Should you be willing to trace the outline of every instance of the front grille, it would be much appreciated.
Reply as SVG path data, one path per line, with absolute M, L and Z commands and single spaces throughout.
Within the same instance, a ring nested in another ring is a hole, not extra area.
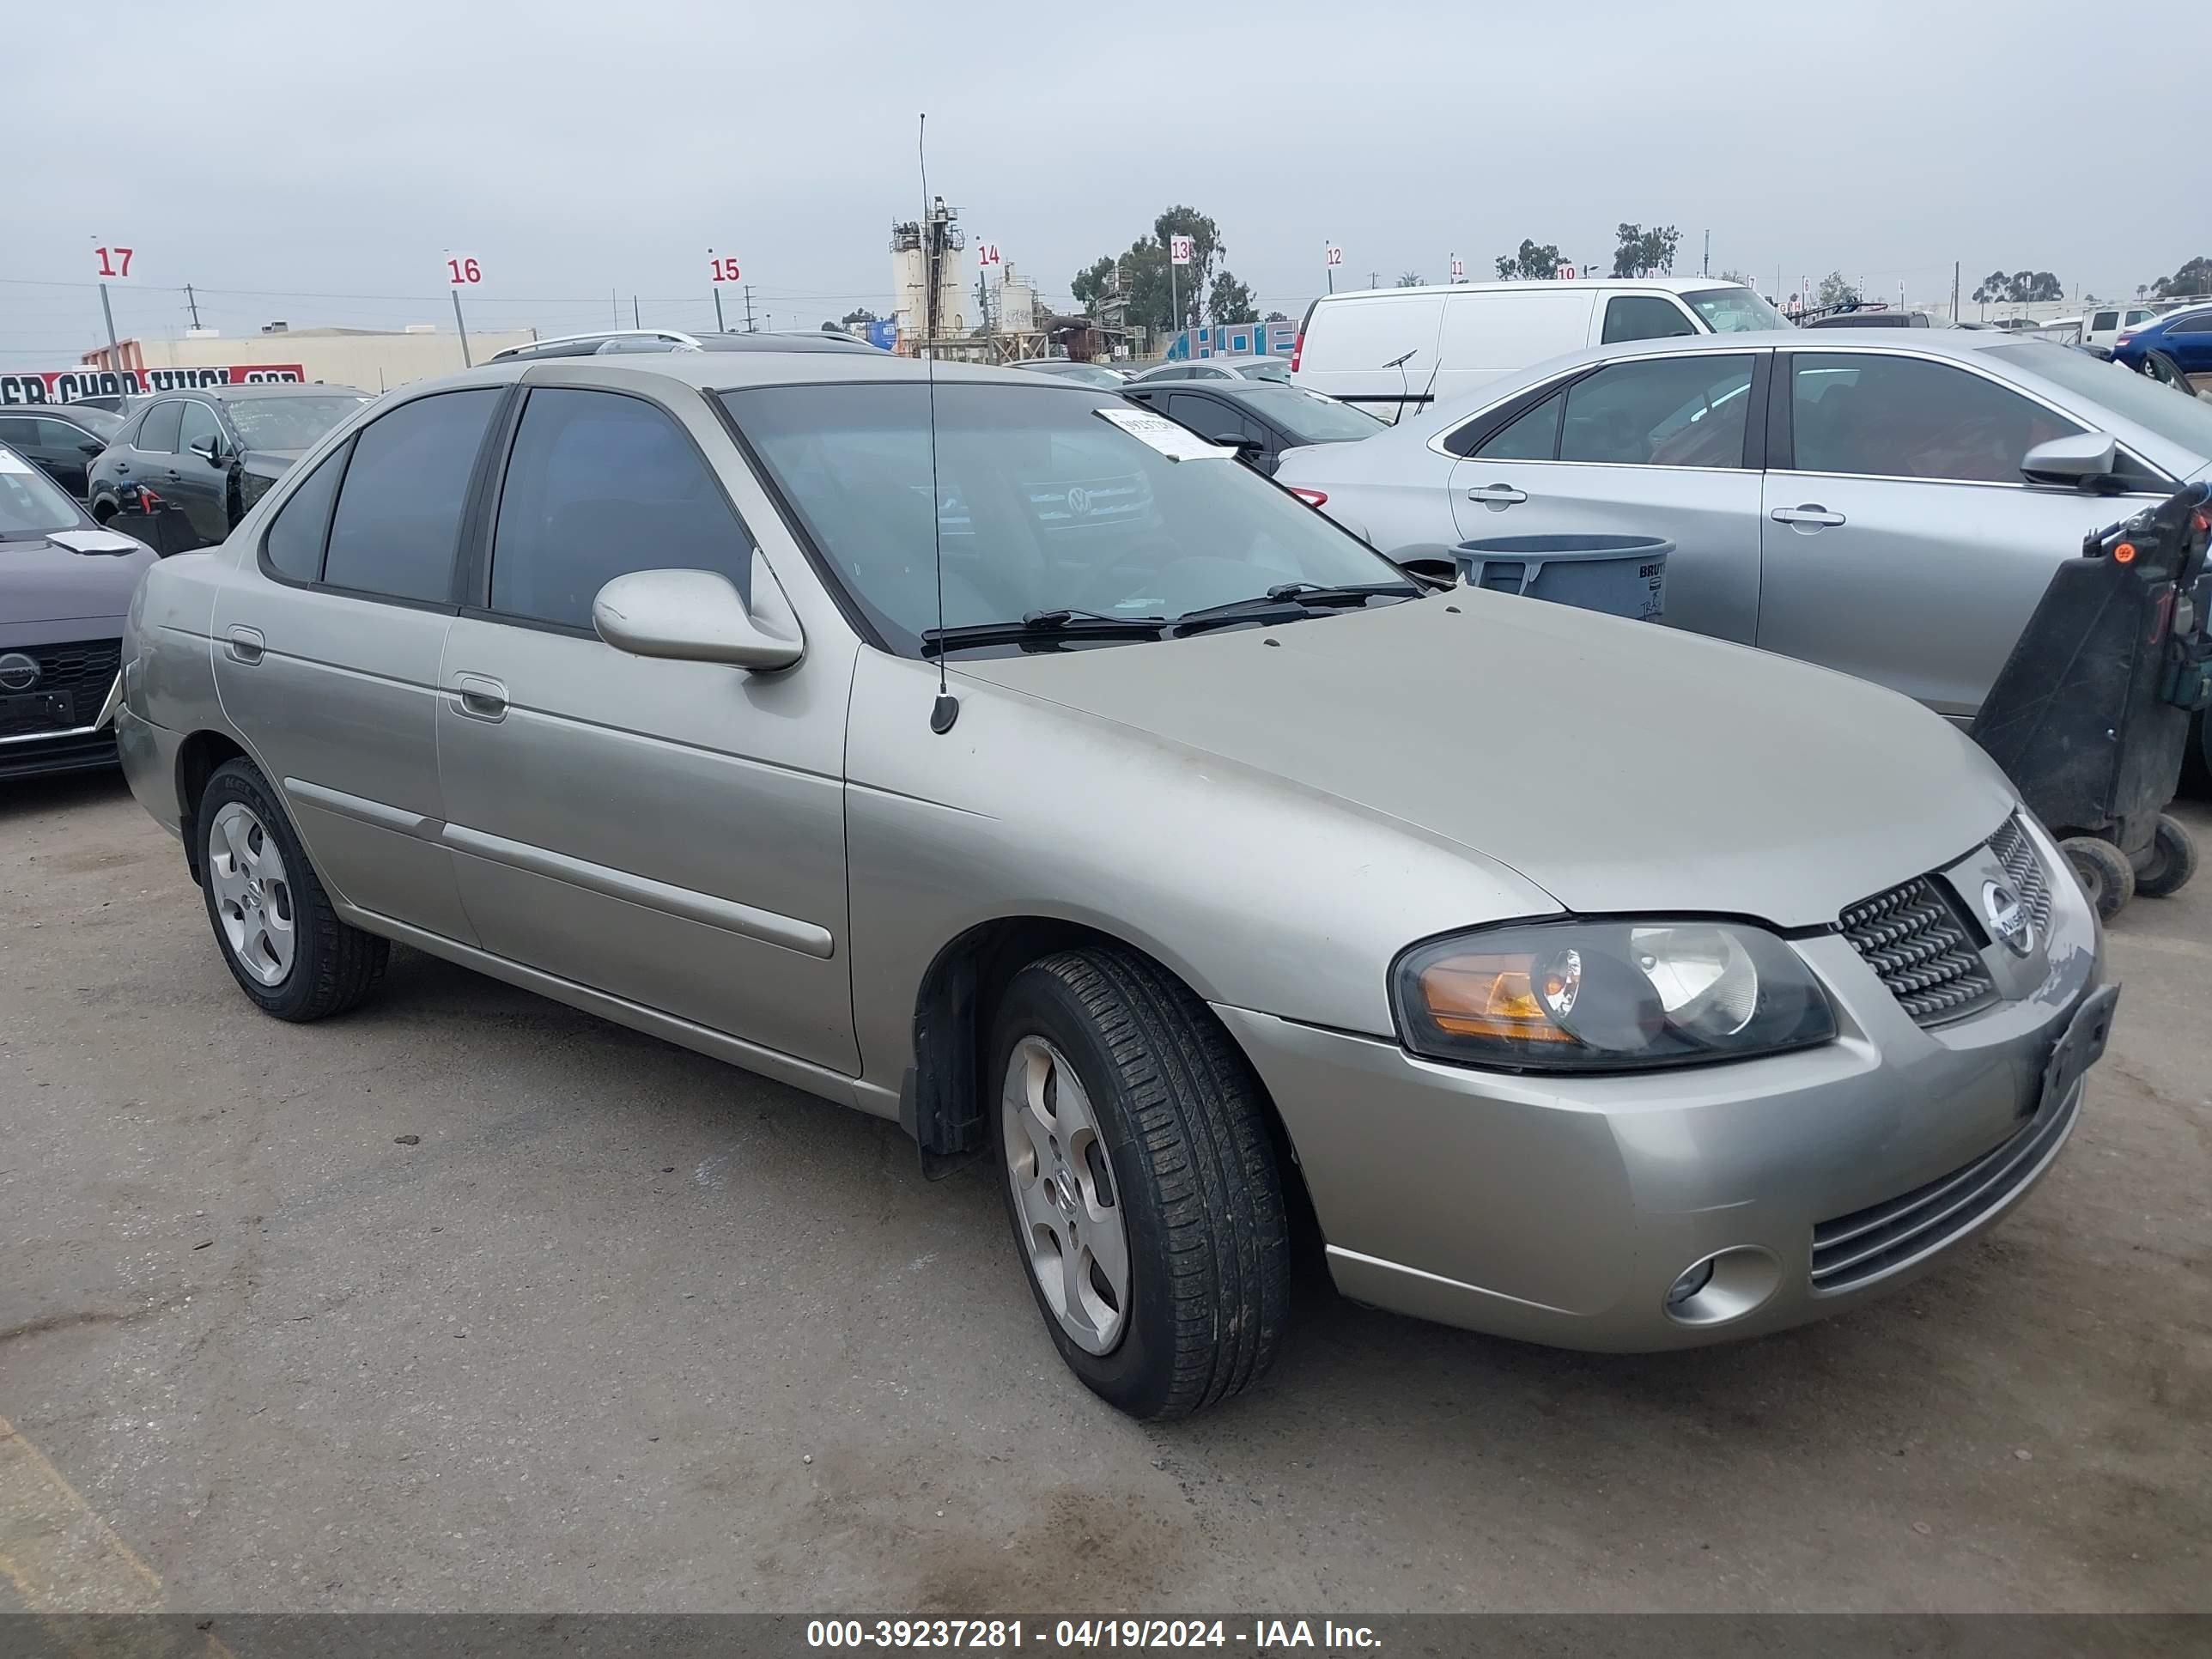
M 1997 993 L 1967 929 L 1934 879 L 1922 877 L 1849 908 L 1839 919 L 1839 930 L 1878 975 L 1912 1019 L 1923 1025 L 1954 1018 L 1992 1000 Z
M 1850 1288 L 1881 1277 L 1956 1237 L 2009 1199 L 2040 1170 L 2063 1140 L 2078 1111 L 2082 1091 L 2076 1087 L 1996 1147 L 1951 1174 L 1881 1204 L 1817 1224 L 1814 1229 L 1810 1278 L 1814 1290 L 1830 1291 Z
M 2046 937 L 2052 899 L 2048 882 L 2033 842 L 2016 815 L 2007 821 L 1989 840 L 1990 851 L 2005 868 L 2012 888 L 2033 921 L 2037 940 Z
M 72 691 L 89 688 L 95 695 L 91 708 L 83 711 L 83 718 L 89 719 L 110 688 L 119 669 L 120 641 L 112 638 L 108 640 L 15 647 L 38 662 L 40 677 L 33 690 L 42 692 Z

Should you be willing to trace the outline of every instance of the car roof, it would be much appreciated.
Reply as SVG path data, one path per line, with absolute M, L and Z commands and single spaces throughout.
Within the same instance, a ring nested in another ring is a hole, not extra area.
M 507 348 L 495 355 L 494 361 L 592 356 L 608 341 L 633 339 L 667 342 L 674 350 L 697 349 L 709 351 L 881 352 L 882 349 L 849 334 L 831 331 L 683 331 L 669 329 L 618 329 L 550 337 Z M 656 355 L 648 351 L 611 355 Z
M 993 384 L 1103 396 L 1114 395 L 1103 387 L 1054 384 L 1057 379 L 1000 367 L 948 361 L 933 363 L 881 350 L 853 353 L 762 349 L 728 353 L 680 351 L 598 356 L 502 359 L 439 380 L 412 382 L 403 390 L 408 394 L 519 381 L 532 385 L 565 381 L 636 387 L 642 379 L 664 380 L 710 392 L 773 386 L 885 383 Z
M 176 387 L 138 396 L 145 405 L 161 399 L 186 397 L 204 397 L 221 402 L 255 400 L 308 395 L 342 396 L 368 398 L 374 395 L 349 385 L 330 383 L 269 382 L 238 385 Z
M 1405 297 L 1410 295 L 1515 291 L 1531 289 L 1555 290 L 1638 289 L 1680 293 L 1736 287 L 1750 291 L 1747 285 L 1719 278 L 1662 276 L 1644 277 L 1579 277 L 1571 281 L 1526 280 L 1479 282 L 1426 285 L 1415 289 L 1389 288 L 1345 291 L 1322 296 L 1316 303 L 1324 305 Z

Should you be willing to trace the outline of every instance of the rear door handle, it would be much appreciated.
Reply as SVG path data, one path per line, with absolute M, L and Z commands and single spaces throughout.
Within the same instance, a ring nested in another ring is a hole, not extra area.
M 453 687 L 455 712 L 470 718 L 495 723 L 504 720 L 509 706 L 507 688 L 495 678 L 465 672 L 457 676 Z
M 227 629 L 226 640 L 228 654 L 235 661 L 248 665 L 258 664 L 265 655 L 265 642 L 263 635 L 258 629 L 239 624 Z
M 1842 526 L 1846 521 L 1844 514 L 1829 511 L 1818 504 L 1806 503 L 1796 507 L 1782 507 L 1772 510 L 1770 516 L 1776 522 L 1791 526 Z
M 1526 493 L 1504 483 L 1496 483 L 1470 489 L 1468 493 L 1469 500 L 1503 507 L 1527 501 Z

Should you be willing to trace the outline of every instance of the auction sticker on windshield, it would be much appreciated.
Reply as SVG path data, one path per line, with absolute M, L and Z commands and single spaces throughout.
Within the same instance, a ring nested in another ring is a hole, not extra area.
M 1098 408 L 1093 412 L 1121 428 L 1173 461 L 1202 459 L 1228 459 L 1237 453 L 1235 449 L 1213 444 L 1162 416 L 1133 409 Z

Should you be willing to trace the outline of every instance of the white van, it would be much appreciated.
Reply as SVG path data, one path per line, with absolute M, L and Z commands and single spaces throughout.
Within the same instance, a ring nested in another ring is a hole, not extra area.
M 2123 306 L 2117 304 L 2093 307 L 2083 316 L 2080 343 L 2087 346 L 2101 347 L 2109 353 L 2121 333 L 2131 331 L 2153 320 L 2159 313 L 2148 306 L 2137 303 Z
M 1691 334 L 1784 328 L 1789 324 L 1765 299 L 1746 286 L 1693 276 L 1465 283 L 1441 287 L 1363 290 L 1331 295 L 1315 301 L 1304 318 L 1291 363 L 1291 382 L 1331 394 L 1389 422 L 1437 402 L 1449 402 L 1507 374 L 1591 343 Z

